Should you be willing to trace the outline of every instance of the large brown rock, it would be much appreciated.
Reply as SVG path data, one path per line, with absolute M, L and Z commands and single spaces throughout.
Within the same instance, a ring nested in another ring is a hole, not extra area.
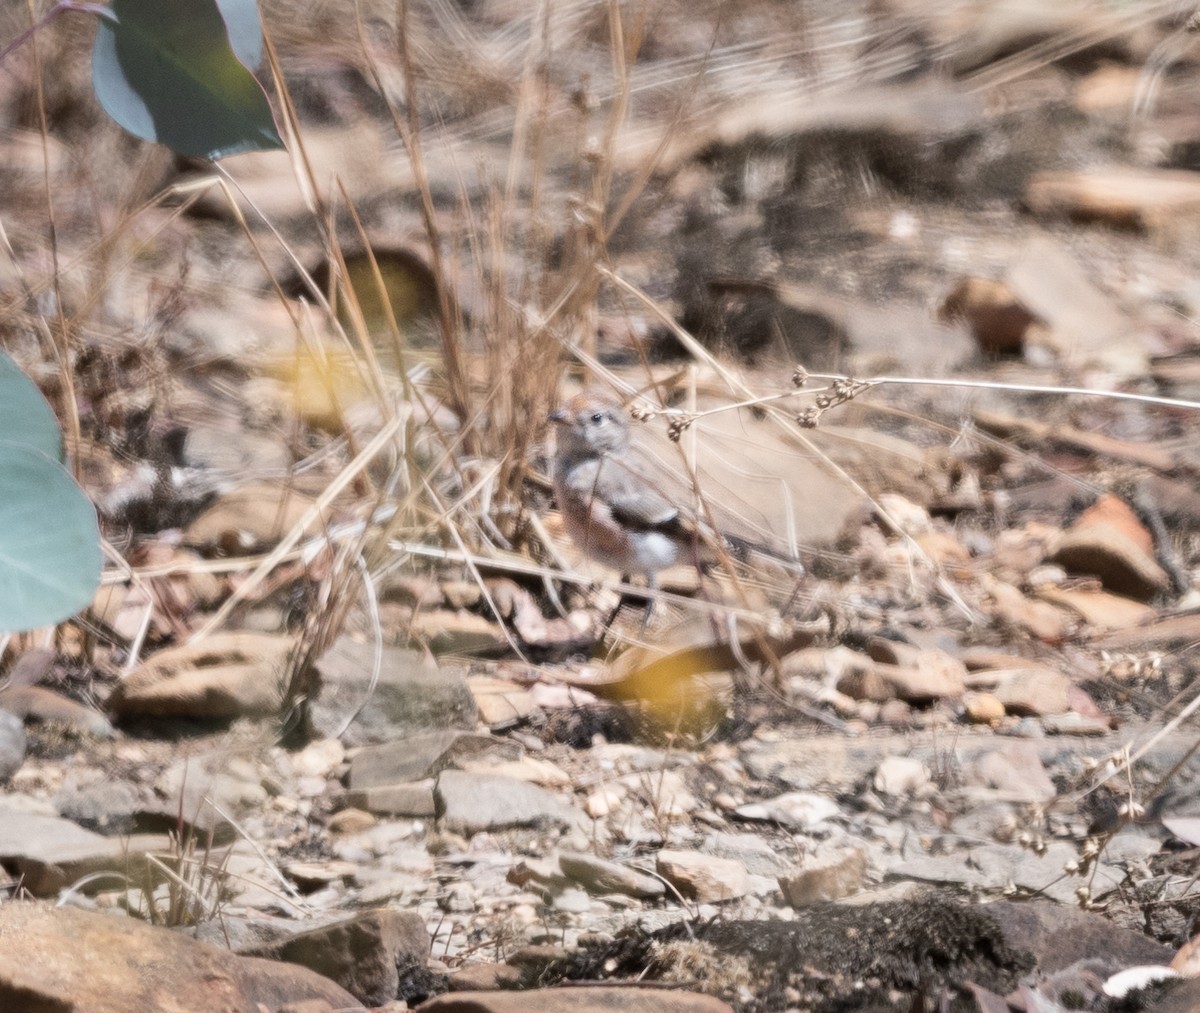
M 320 999 L 334 1008 L 357 1008 L 357 999 L 334 983 L 298 965 L 243 957 L 191 939 L 185 935 L 128 918 L 32 903 L 14 902 L 0 906 L 0 1009 L 41 1013 L 121 1013 L 144 1010 L 159 1013 L 194 1013 L 201 1010 L 228 1013 L 261 1013 L 262 1008 L 273 1011 L 288 1003 Z
M 86 734 L 106 739 L 114 737 L 114 730 L 105 716 L 96 710 L 51 689 L 40 685 L 16 685 L 10 684 L 0 691 L 0 707 L 28 723 L 36 722 L 58 724 L 80 734 Z
M 1185 223 L 1194 224 L 1200 209 L 1200 173 L 1182 170 L 1105 167 L 1081 171 L 1041 172 L 1031 178 L 1024 198 L 1031 211 L 1040 217 L 1064 217 L 1076 220 L 1102 222 L 1109 225 L 1171 235 Z
M 187 544 L 199 547 L 218 546 L 228 554 L 248 554 L 274 544 L 303 521 L 315 502 L 312 498 L 282 483 L 254 482 L 230 491 L 221 497 L 188 525 L 184 535 Z M 315 517 L 305 528 L 311 533 L 319 529 L 321 521 Z
M 1046 666 L 1037 665 L 997 672 L 997 680 L 993 692 L 1009 714 L 1038 716 L 1065 713 L 1069 708 L 1069 695 L 1070 681 L 1068 677 Z
M 1038 318 L 1020 303 L 1010 287 L 1001 280 L 976 277 L 962 278 L 945 299 L 939 311 L 940 317 L 945 320 L 961 319 L 966 323 L 980 348 L 987 354 L 1020 353 L 1030 328 L 1038 324 Z
M 791 907 L 799 907 L 839 899 L 861 890 L 867 871 L 866 853 L 860 848 L 838 848 L 824 854 L 813 856 L 805 860 L 802 867 L 778 878 L 780 888 Z
M 703 903 L 712 903 L 736 899 L 745 895 L 750 889 L 749 878 L 745 868 L 740 861 L 687 851 L 664 849 L 658 853 L 656 860 L 657 872 L 685 897 Z
M 1048 558 L 1063 567 L 1070 573 L 1096 576 L 1108 590 L 1141 601 L 1147 601 L 1172 590 L 1170 577 L 1153 556 L 1117 526 L 1097 521 L 1084 527 L 1076 527 L 1066 533 Z
M 119 682 L 108 700 L 109 708 L 120 718 L 145 717 L 180 717 L 207 720 L 228 720 L 240 717 L 266 716 L 278 712 L 286 692 L 290 658 L 295 647 L 294 638 L 266 633 L 231 632 L 214 634 L 195 644 L 185 644 L 160 651 Z

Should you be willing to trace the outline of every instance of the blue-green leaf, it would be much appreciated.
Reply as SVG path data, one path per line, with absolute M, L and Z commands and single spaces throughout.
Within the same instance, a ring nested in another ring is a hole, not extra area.
M 25 445 L 41 452 L 58 461 L 63 461 L 62 433 L 52 409 L 36 386 L 4 351 L 0 351 L 0 440 Z
M 54 624 L 77 612 L 91 601 L 100 578 L 101 556 L 98 527 L 94 507 L 63 466 L 48 455 L 23 443 L 0 442 L 0 631 L 13 631 Z
M 121 126 L 139 137 L 165 145 L 182 154 L 215 159 L 239 152 L 283 148 L 265 93 L 248 68 L 261 60 L 261 26 L 252 0 L 112 0 L 111 16 L 101 17 L 93 51 L 93 87 L 102 106 Z
M 257 69 L 262 60 L 263 46 L 262 28 L 258 12 L 256 0 L 215 0 L 227 28 L 230 44 L 239 61 L 251 72 Z

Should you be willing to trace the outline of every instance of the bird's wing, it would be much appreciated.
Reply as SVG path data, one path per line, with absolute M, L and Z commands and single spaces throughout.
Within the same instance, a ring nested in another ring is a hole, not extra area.
M 619 522 L 637 530 L 660 530 L 671 533 L 680 528 L 680 510 L 655 489 L 650 479 L 626 466 L 607 459 L 603 466 L 603 478 L 605 497 L 613 517 Z
M 691 511 L 674 505 L 658 489 L 658 484 L 650 476 L 650 469 L 639 462 L 633 465 L 620 465 L 614 461 L 605 460 L 603 464 L 609 511 L 616 521 L 634 529 L 658 531 L 697 547 L 706 546 L 706 554 L 716 545 L 738 559 L 745 560 L 756 551 L 777 558 L 777 554 L 749 540 L 717 531 Z M 609 475 L 609 468 L 620 475 Z
M 561 499 L 569 499 L 585 509 L 594 521 L 611 522 L 639 530 L 650 530 L 669 525 L 678 518 L 679 511 L 668 499 L 656 490 L 652 482 L 645 475 L 608 456 L 580 462 L 562 470 L 555 477 L 556 489 Z

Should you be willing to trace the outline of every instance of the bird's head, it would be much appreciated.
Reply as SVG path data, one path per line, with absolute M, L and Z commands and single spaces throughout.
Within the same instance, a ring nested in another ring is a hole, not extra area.
M 576 458 L 594 456 L 625 450 L 630 441 L 630 418 L 617 399 L 603 392 L 586 391 L 572 397 L 549 415 L 549 420 L 557 425 L 558 454 Z

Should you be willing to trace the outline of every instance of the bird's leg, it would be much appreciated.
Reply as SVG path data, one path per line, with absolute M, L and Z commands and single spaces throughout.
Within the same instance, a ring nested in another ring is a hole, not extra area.
M 647 596 L 644 614 L 639 629 L 639 639 L 644 639 L 645 635 L 657 601 L 659 586 L 657 573 L 652 572 L 647 574 Z
M 644 636 L 654 611 L 658 596 L 659 586 L 657 574 L 647 574 L 647 592 L 645 600 L 645 609 L 639 629 L 639 638 Z M 602 625 L 602 629 L 610 629 L 622 608 L 634 601 L 626 592 L 622 591 L 615 606 L 608 615 Z M 632 580 L 631 575 L 622 573 L 621 584 L 628 585 Z
M 628 602 L 626 594 L 622 590 L 615 605 L 605 619 L 602 625 L 602 629 L 606 630 L 610 629 L 621 610 Z M 629 583 L 631 579 L 629 574 L 622 574 L 620 579 L 622 584 L 625 585 Z

